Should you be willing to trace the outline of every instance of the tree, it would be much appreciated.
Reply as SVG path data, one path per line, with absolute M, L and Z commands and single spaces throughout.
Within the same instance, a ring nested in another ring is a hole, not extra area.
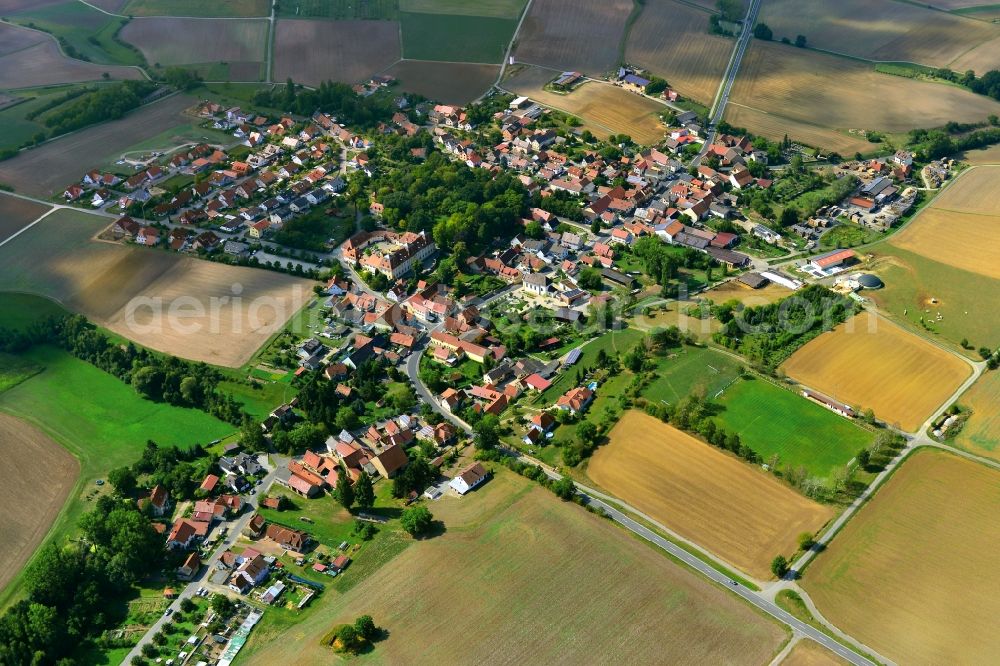
M 773 38 L 773 31 L 764 23 L 758 23 L 754 28 L 753 34 L 755 38 L 766 41 L 771 41 Z
M 429 531 L 433 523 L 433 517 L 430 511 L 424 506 L 414 506 L 404 510 L 400 519 L 401 526 L 412 536 L 418 538 Z
M 354 492 L 356 502 L 359 508 L 367 510 L 372 508 L 375 500 L 375 496 L 371 477 L 364 471 L 362 471 L 355 485 Z
M 142 654 L 148 658 L 154 658 L 158 655 L 158 650 L 156 646 L 151 643 L 147 643 L 142 646 L 141 650 Z
M 259 423 L 249 418 L 243 421 L 240 430 L 240 441 L 243 447 L 249 451 L 261 451 L 267 448 L 267 441 L 263 429 Z
M 595 218 L 592 222 L 590 227 L 591 233 L 596 235 L 600 233 L 602 229 L 601 221 L 600 218 Z
M 862 469 L 866 468 L 869 464 L 871 459 L 871 455 L 868 449 L 862 449 L 857 455 L 856 457 L 858 464 Z
M 230 616 L 236 611 L 236 604 L 226 596 L 221 594 L 215 594 L 212 599 L 211 603 L 211 607 L 214 612 L 221 617 L 225 618 Z
M 597 441 L 598 435 L 597 427 L 592 422 L 584 420 L 576 427 L 576 433 L 581 442 L 588 446 L 592 446 Z
M 345 624 L 337 631 L 337 639 L 341 647 L 344 651 L 353 652 L 357 649 L 357 645 L 358 633 L 353 625 Z
M 550 488 L 556 496 L 565 501 L 571 500 L 576 494 L 575 486 L 571 478 L 565 476 L 551 483 Z
M 350 477 L 346 470 L 342 470 L 338 477 L 335 492 L 336 498 L 341 505 L 349 511 L 354 503 L 355 499 L 355 494 L 354 489 L 351 484 Z
M 597 291 L 601 289 L 603 283 L 601 273 L 595 268 L 588 267 L 582 269 L 579 274 L 577 280 L 580 287 L 589 291 Z
M 796 36 L 794 43 L 796 47 L 803 48 L 806 46 L 807 40 L 804 35 L 800 34 Z
M 500 423 L 498 417 L 492 414 L 484 417 L 472 427 L 475 435 L 476 446 L 479 450 L 486 451 L 496 449 L 500 444 Z
M 802 532 L 798 537 L 798 542 L 800 550 L 807 550 L 811 548 L 815 545 L 815 540 L 812 534 L 808 532 Z
M 117 493 L 123 497 L 129 497 L 136 490 L 137 482 L 134 472 L 128 467 L 119 467 L 111 470 L 108 474 L 108 481 Z
M 787 559 L 782 555 L 778 555 L 772 560 L 771 568 L 772 573 L 779 579 L 784 577 L 789 572 L 789 565 Z
M 355 620 L 354 628 L 358 635 L 359 635 L 366 640 L 371 641 L 378 635 L 378 629 L 370 615 L 362 615 Z
M 536 220 L 534 220 L 525 225 L 525 235 L 529 238 L 538 240 L 544 237 L 545 233 L 541 223 Z
M 732 22 L 740 20 L 743 10 L 743 2 L 740 0 L 717 0 L 716 6 L 724 20 Z

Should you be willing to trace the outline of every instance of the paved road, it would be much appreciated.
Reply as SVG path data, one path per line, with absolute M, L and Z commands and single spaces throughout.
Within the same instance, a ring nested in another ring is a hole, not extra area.
M 692 162 L 693 166 L 698 166 L 714 140 L 718 123 L 724 118 L 725 109 L 728 103 L 732 87 L 740 68 L 743 57 L 752 38 L 753 32 L 760 6 L 762 0 L 752 0 L 742 24 L 742 28 L 715 101 L 710 112 L 709 125 L 701 153 Z
M 180 603 L 183 599 L 193 597 L 198 588 L 204 586 L 207 579 L 215 570 L 215 565 L 222 553 L 234 545 L 249 521 L 255 512 L 255 508 L 251 501 L 252 497 L 244 496 L 246 507 L 243 514 L 235 521 L 228 522 L 229 531 L 225 540 L 221 541 L 211 556 L 202 562 L 202 567 L 198 576 L 194 579 L 178 594 L 176 599 L 170 604 L 169 608 L 176 612 L 180 609 Z M 169 618 L 161 615 L 136 645 L 121 662 L 122 666 L 129 666 L 134 656 L 140 656 L 142 647 L 151 641 L 153 635 L 159 631 Z M 277 470 L 288 461 L 275 456 L 276 467 L 268 473 L 257 487 L 260 493 L 271 485 L 276 477 Z

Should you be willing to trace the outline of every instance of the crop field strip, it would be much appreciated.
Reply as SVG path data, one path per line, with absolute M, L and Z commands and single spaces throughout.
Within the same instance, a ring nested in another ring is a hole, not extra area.
M 805 35 L 809 46 L 875 61 L 913 62 L 933 67 L 951 67 L 957 71 L 965 71 L 955 62 L 967 57 L 981 45 L 988 51 L 987 43 L 1000 37 L 1000 26 L 895 0 L 838 0 L 834 2 L 803 2 L 799 0 L 763 0 L 760 19 L 773 30 L 775 39 L 785 37 L 794 40 L 798 34 Z
M 5 45 L 0 47 L 0 89 L 14 89 L 61 83 L 101 80 L 105 71 L 114 79 L 139 79 L 143 76 L 139 70 L 131 67 L 95 64 L 69 58 L 62 54 L 55 39 L 43 33 L 0 22 L 0 44 Z
M 781 662 L 781 666 L 846 666 L 850 663 L 810 639 L 800 639 Z
M 477 98 L 490 89 L 498 77 L 500 68 L 496 65 L 435 62 L 431 61 L 407 61 L 399 61 L 385 72 L 398 79 L 402 89 L 448 104 L 466 104 Z
M 964 407 L 972 410 L 972 414 L 962 429 L 955 437 L 952 444 L 976 454 L 1000 461 L 1000 371 L 985 372 L 968 391 L 959 398 L 958 403 Z
M 41 204 L 0 193 L 0 242 L 4 241 L 47 212 L 50 208 Z
M 182 113 L 196 102 L 194 98 L 183 95 L 175 95 L 142 107 L 118 120 L 103 123 L 52 141 L 0 163 L 0 182 L 13 186 L 17 192 L 43 198 L 61 194 L 69 184 L 79 181 L 86 171 L 109 159 L 114 160 L 123 152 L 150 135 L 151 128 L 164 132 L 192 120 Z
M 817 532 L 833 515 L 833 510 L 804 497 L 770 475 L 642 412 L 628 411 L 609 434 L 610 442 L 598 449 L 589 462 L 586 474 L 598 485 L 684 537 L 700 545 L 740 570 L 762 579 L 770 578 L 769 563 L 777 553 L 793 554 L 797 547 L 796 538 L 801 532 Z
M 969 366 L 944 350 L 882 318 L 863 312 L 832 330 L 819 336 L 797 351 L 781 366 L 786 374 L 807 386 L 853 406 L 873 409 L 876 417 L 890 424 L 898 423 L 903 430 L 913 433 L 951 394 L 971 373 Z
M 267 17 L 270 9 L 269 0 L 213 0 L 209 3 L 202 0 L 124 0 L 111 0 L 111 4 L 116 2 L 125 6 L 116 12 L 136 17 L 149 16 L 188 16 L 211 17 Z
M 912 455 L 805 571 L 802 584 L 824 616 L 841 629 L 898 663 L 989 663 L 1000 651 L 1000 634 L 994 630 L 1000 604 L 992 576 L 1000 564 L 1000 523 L 996 519 L 996 509 L 1000 504 L 1000 471 L 941 451 L 920 450 Z
M 318 640 L 336 623 L 360 613 L 371 613 L 390 634 L 377 647 L 375 659 L 388 663 L 584 663 L 588 662 L 765 663 L 774 656 L 787 635 L 783 629 L 718 588 L 707 584 L 645 545 L 618 532 L 612 525 L 503 470 L 467 498 L 446 498 L 433 504 L 434 515 L 446 524 L 445 535 L 415 543 L 344 595 L 323 595 L 322 608 L 284 632 L 253 645 L 249 665 L 280 662 L 323 663 L 332 655 Z M 453 602 L 471 589 L 490 589 L 473 607 Z M 447 576 L 427 576 L 428 567 L 449 572 Z M 614 563 L 594 575 L 594 562 Z
M 402 38 L 402 54 L 405 59 L 495 64 L 499 64 L 502 60 L 517 24 L 517 19 L 476 16 L 465 14 L 454 15 L 400 12 Z
M 326 80 L 354 83 L 365 80 L 389 67 L 400 58 L 399 24 L 394 21 L 368 21 L 354 20 L 338 21 L 281 19 L 277 22 L 275 36 L 274 79 L 282 81 L 289 77 L 300 83 L 318 85 Z M 310 48 L 303 50 L 302 43 L 310 44 Z
M 991 114 L 1000 114 L 1000 102 L 959 88 L 875 72 L 871 64 L 791 46 L 752 40 L 734 85 L 726 119 L 733 124 L 778 140 L 786 135 L 797 141 L 846 154 L 871 148 L 861 131 L 905 132 L 916 127 L 934 127 L 950 122 L 980 122 Z
M 584 127 L 600 138 L 606 138 L 613 134 L 629 134 L 637 143 L 648 145 L 661 141 L 665 135 L 665 126 L 657 115 L 666 108 L 653 101 L 627 91 L 619 87 L 599 82 L 587 82 L 565 95 L 545 90 L 544 86 L 556 77 L 557 73 L 547 69 L 536 67 L 517 66 L 517 70 L 501 84 L 520 95 L 528 96 L 542 104 L 580 118 Z
M 4 588 L 27 561 L 42 541 L 66 500 L 79 474 L 79 466 L 73 456 L 39 430 L 25 422 L 0 413 L 0 453 L 4 461 L 0 468 L 0 499 L 6 509 L 0 513 L 0 534 L 4 535 L 0 543 L 0 591 Z
M 213 62 L 250 63 L 262 63 L 265 56 L 268 22 L 261 19 L 195 19 L 164 17 L 135 18 L 121 31 L 121 37 L 141 50 L 150 64 L 158 63 L 163 66 L 196 64 Z
M 8 289 L 43 295 L 56 299 L 112 331 L 158 351 L 222 366 L 239 367 L 246 363 L 271 334 L 273 328 L 280 327 L 312 297 L 310 281 L 258 269 L 234 267 L 170 253 L 91 240 L 112 220 L 75 211 L 59 210 L 0 249 L 0 282 Z M 189 303 L 182 310 L 189 315 L 175 322 L 168 316 L 171 307 L 183 302 Z M 142 301 L 154 303 L 154 307 L 135 306 Z M 215 301 L 237 295 L 241 300 Z M 163 309 L 154 309 L 158 298 Z
M 708 33 L 710 13 L 696 9 L 687 4 L 671 0 L 646 0 L 638 17 L 632 25 L 625 44 L 625 61 L 647 67 L 652 73 L 665 79 L 682 95 L 707 104 L 713 100 L 726 69 L 734 44 L 733 40 Z
M 579 70 L 588 75 L 597 76 L 608 72 L 618 64 L 620 43 L 623 38 L 627 21 L 633 9 L 632 0 L 579 0 L 573 3 L 571 9 L 561 0 L 533 0 L 519 32 L 514 56 L 516 61 L 563 70 Z

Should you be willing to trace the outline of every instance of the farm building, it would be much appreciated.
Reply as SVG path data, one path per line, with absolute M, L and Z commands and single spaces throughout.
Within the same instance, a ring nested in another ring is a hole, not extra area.
M 805 266 L 805 270 L 819 277 L 824 277 L 837 273 L 855 261 L 857 257 L 856 253 L 850 249 L 843 249 L 830 252 L 816 257 Z
M 809 389 L 805 389 L 801 392 L 803 396 L 847 418 L 854 418 L 856 415 L 854 410 L 850 407 L 844 404 L 834 400 L 824 395 Z

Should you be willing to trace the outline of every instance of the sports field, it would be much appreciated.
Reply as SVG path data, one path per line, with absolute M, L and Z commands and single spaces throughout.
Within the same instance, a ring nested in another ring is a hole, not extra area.
M 352 84 L 366 80 L 395 63 L 400 57 L 400 41 L 399 24 L 394 21 L 373 21 L 353 20 L 339 21 L 283 19 L 277 22 L 275 42 L 274 80 L 283 81 L 289 77 L 297 82 L 317 86 L 327 79 Z M 308 44 L 310 48 L 304 49 L 302 44 Z
M 185 95 L 175 95 L 140 108 L 121 119 L 96 125 L 23 153 L 14 158 L 0 162 L 0 182 L 14 186 L 17 192 L 43 198 L 61 194 L 69 184 L 80 180 L 86 172 L 114 156 L 115 159 L 137 142 L 149 137 L 151 127 L 164 132 L 186 123 L 190 124 L 193 119 L 182 112 L 195 103 L 194 99 Z
M 959 404 L 972 410 L 972 414 L 962 429 L 954 439 L 954 444 L 976 454 L 1000 460 L 1000 371 L 985 372 L 968 391 L 959 398 Z
M 0 191 L 0 242 L 4 241 L 51 209 L 44 205 L 5 194 Z
M 648 68 L 652 73 L 665 79 L 682 95 L 709 105 L 713 100 L 725 71 L 734 44 L 732 40 L 708 33 L 710 14 L 674 0 L 647 0 L 637 20 L 633 23 L 626 41 L 625 60 Z
M 731 104 L 727 108 L 727 121 L 773 139 L 781 139 L 787 134 L 791 139 L 846 155 L 873 150 L 860 131 L 906 132 L 916 127 L 935 127 L 952 120 L 959 122 L 980 122 L 990 114 L 1000 114 L 1000 103 L 960 88 L 875 72 L 871 65 L 850 59 L 780 44 L 752 40 L 733 88 Z
M 632 538 L 601 519 L 504 470 L 482 488 L 464 498 L 446 498 L 428 506 L 445 527 L 444 535 L 416 543 L 344 595 L 324 594 L 311 614 L 282 633 L 250 635 L 248 664 L 299 663 L 329 663 L 336 658 L 319 640 L 336 624 L 369 613 L 389 636 L 356 660 L 365 663 L 466 663 L 487 664 L 536 663 L 768 663 L 787 636 L 782 628 L 752 611 L 750 607 L 671 562 L 663 554 Z M 474 602 L 464 603 L 471 590 L 482 590 Z
M 904 431 L 913 432 L 943 404 L 971 373 L 969 366 L 951 354 L 886 320 L 865 311 L 832 330 L 817 337 L 793 354 L 781 367 L 789 377 L 852 406 L 873 410 L 877 418 L 890 424 L 898 424 Z
M 433 14 L 401 12 L 399 18 L 402 31 L 402 54 L 406 59 L 498 64 L 502 61 L 517 24 L 517 19 L 488 16 L 473 16 L 465 14 Z
M 612 134 L 627 134 L 640 144 L 649 145 L 660 142 L 665 136 L 665 126 L 658 115 L 667 109 L 663 105 L 615 86 L 598 82 L 587 82 L 567 94 L 559 94 L 543 89 L 544 85 L 552 81 L 557 75 L 550 70 L 534 67 L 523 67 L 504 81 L 504 86 L 520 95 L 528 96 L 540 103 L 580 118 L 584 127 L 600 138 L 606 138 Z
M 790 390 L 778 387 L 763 378 L 741 379 L 723 391 L 721 395 L 709 397 L 722 408 L 716 421 L 727 430 L 739 433 L 742 441 L 756 452 L 766 461 L 777 454 L 779 466 L 804 467 L 810 475 L 822 479 L 828 479 L 835 470 L 843 468 L 862 449 L 870 444 L 875 436 L 846 419 Z
M 0 281 L 7 290 L 29 292 L 52 298 L 112 331 L 158 351 L 223 366 L 238 367 L 247 362 L 259 347 L 312 297 L 310 281 L 258 269 L 235 267 L 181 256 L 165 251 L 150 250 L 91 240 L 110 223 L 110 219 L 70 210 L 59 210 L 0 249 Z
M 699 544 L 739 569 L 761 579 L 770 579 L 769 563 L 776 554 L 792 555 L 797 549 L 797 536 L 803 532 L 817 532 L 834 514 L 832 509 L 801 496 L 768 473 L 756 468 L 642 412 L 629 410 L 609 433 L 610 443 L 599 448 L 588 463 L 587 474 L 595 483 L 679 534 Z
M 710 398 L 734 382 L 738 376 L 743 364 L 736 358 L 709 348 L 685 346 L 659 360 L 655 377 L 642 392 L 642 396 L 652 401 L 675 404 L 683 398 L 695 393 L 700 393 Z
M 576 0 L 570 12 L 564 0 L 533 0 L 519 32 L 514 57 L 517 62 L 563 70 L 578 70 L 588 75 L 597 76 L 611 71 L 619 62 L 619 45 L 624 35 L 627 20 L 633 10 L 632 0 Z
M 0 591 L 4 588 L 30 557 L 41 542 L 64 503 L 79 473 L 79 465 L 72 455 L 32 425 L 4 414 L 0 414 L 0 450 L 4 463 L 0 469 L 0 496 L 6 509 L 0 515 L 0 531 L 4 536 L 0 546 Z
M 187 16 L 210 17 L 268 17 L 270 7 L 268 0 L 214 0 L 208 3 L 201 0 L 128 0 L 120 13 L 132 16 Z
M 1000 27 L 957 15 L 945 14 L 927 7 L 887 0 L 838 0 L 834 2 L 802 2 L 798 0 L 769 0 L 763 3 L 760 20 L 773 29 L 775 40 L 786 37 L 794 41 L 798 34 L 806 36 L 810 46 L 877 61 L 900 61 L 913 62 L 935 67 L 951 67 L 958 58 L 978 45 L 1000 36 Z M 966 69 L 954 67 L 957 72 Z
M 30 30 L 5 23 L 0 23 L 0 64 L 0 89 L 32 87 L 62 83 L 101 80 L 105 71 L 114 79 L 139 79 L 143 76 L 137 68 L 112 65 L 100 65 L 69 58 L 62 54 L 54 38 L 42 32 Z
M 995 630 L 1000 604 L 992 576 L 1000 565 L 1000 523 L 996 519 L 996 509 L 1000 504 L 1000 471 L 940 451 L 922 450 L 912 455 L 805 571 L 802 584 L 825 617 L 844 631 L 898 663 L 989 663 L 1000 651 L 1000 634 Z
M 221 62 L 233 63 L 262 63 L 265 57 L 268 22 L 261 19 L 192 19 L 168 17 L 135 18 L 121 31 L 121 37 L 141 50 L 151 65 L 158 63 L 163 66 Z
M 400 87 L 404 90 L 422 95 L 429 99 L 451 104 L 467 104 L 489 90 L 498 77 L 500 66 L 492 65 L 422 61 L 400 61 L 386 72 L 397 79 Z

